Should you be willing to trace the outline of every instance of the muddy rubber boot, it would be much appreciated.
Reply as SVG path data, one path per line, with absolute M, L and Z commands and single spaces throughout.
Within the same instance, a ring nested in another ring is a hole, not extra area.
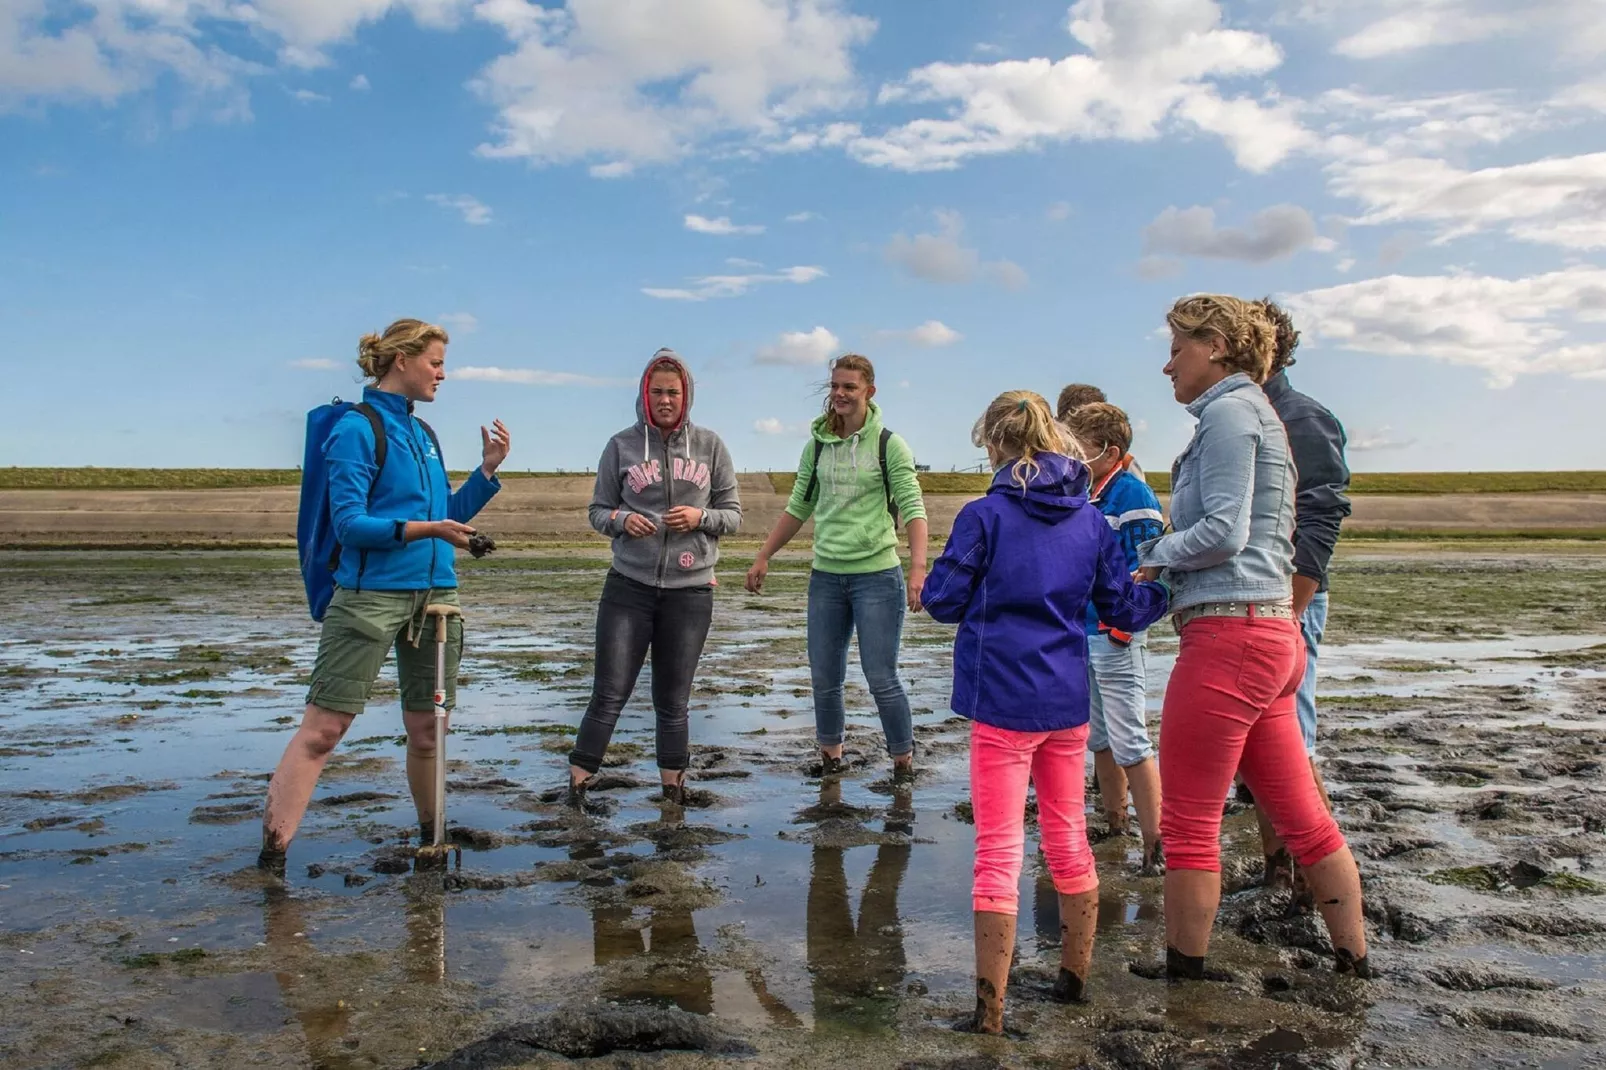
M 1134 975 L 1151 980 L 1165 980 L 1169 982 L 1192 981 L 1230 982 L 1236 978 L 1228 971 L 1206 968 L 1204 956 L 1188 956 L 1168 945 L 1164 964 L 1154 963 L 1129 963 L 1128 970 Z
M 1286 848 L 1281 848 L 1272 854 L 1265 856 L 1265 867 L 1261 881 L 1262 887 L 1271 888 L 1282 886 L 1293 887 L 1293 865 L 1291 857 Z
M 1369 958 L 1366 954 L 1357 958 L 1349 949 L 1337 948 L 1335 952 L 1336 960 L 1336 973 L 1341 974 L 1352 974 L 1359 979 L 1367 980 L 1372 979 L 1374 975 L 1369 963 Z
M 832 777 L 841 775 L 843 767 L 841 756 L 834 756 L 826 755 L 822 751 L 818 765 L 818 771 L 815 775 L 819 777 Z
M 682 770 L 675 782 L 661 784 L 661 796 L 664 801 L 676 807 L 684 808 L 686 799 L 686 771 Z
M 1150 848 L 1145 848 L 1142 858 L 1140 870 L 1140 876 L 1147 877 L 1157 877 L 1165 875 L 1166 867 L 1163 845 L 1163 841 L 1157 839 Z
M 567 808 L 576 812 L 583 812 L 585 808 L 588 788 L 591 781 L 589 777 L 583 781 L 574 781 L 571 776 L 564 800 Z
M 892 774 L 892 783 L 896 786 L 910 785 L 915 782 L 917 774 L 911 757 L 910 761 L 905 763 L 894 762 Z
M 1085 980 L 1065 967 L 1061 967 L 1056 981 L 1050 993 L 1051 1000 L 1063 1004 L 1086 1004 L 1092 1002 L 1087 994 Z
M 259 853 L 256 865 L 259 870 L 281 881 L 285 879 L 287 862 L 287 850 L 278 848 L 268 844 L 264 844 Z

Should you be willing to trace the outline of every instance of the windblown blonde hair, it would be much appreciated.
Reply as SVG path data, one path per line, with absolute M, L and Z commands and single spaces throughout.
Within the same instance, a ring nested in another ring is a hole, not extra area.
M 874 366 L 867 357 L 854 353 L 848 353 L 837 358 L 831 362 L 829 370 L 832 375 L 838 370 L 859 372 L 864 379 L 867 387 L 873 387 L 875 382 Z M 827 416 L 829 431 L 838 437 L 844 437 L 845 427 L 840 416 L 832 408 L 828 377 L 824 407 Z
M 1000 394 L 988 407 L 973 429 L 972 442 L 979 448 L 989 448 L 1002 458 L 1014 458 L 1011 478 L 1024 490 L 1040 468 L 1035 460 L 1039 454 L 1050 453 L 1067 454 L 1071 444 L 1062 426 L 1055 419 L 1046 399 L 1032 391 L 1016 390 Z
M 1188 296 L 1177 301 L 1166 317 L 1168 325 L 1179 334 L 1203 343 L 1219 336 L 1224 342 L 1225 352 L 1220 362 L 1232 370 L 1243 372 L 1260 385 L 1269 377 L 1277 349 L 1276 330 L 1263 310 L 1256 304 L 1227 295 L 1207 295 Z
M 382 334 L 366 334 L 359 341 L 357 363 L 364 374 L 377 383 L 387 375 L 398 358 L 420 356 L 435 340 L 447 345 L 449 338 L 444 328 L 417 319 L 405 318 L 391 323 Z

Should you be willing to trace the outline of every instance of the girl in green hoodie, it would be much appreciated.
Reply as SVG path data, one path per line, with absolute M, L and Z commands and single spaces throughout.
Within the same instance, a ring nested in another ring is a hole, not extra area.
M 747 574 L 747 590 L 760 593 L 771 557 L 796 535 L 811 515 L 814 520 L 814 557 L 809 586 L 807 643 L 823 776 L 840 772 L 845 723 L 844 689 L 848 649 L 854 630 L 858 630 L 862 668 L 880 716 L 897 777 L 913 773 L 913 736 L 909 701 L 896 671 L 905 611 L 918 613 L 926 569 L 928 525 L 911 451 L 900 435 L 883 436 L 881 410 L 875 403 L 874 369 L 868 358 L 850 353 L 833 362 L 825 413 L 814 422 L 810 441 L 804 447 L 790 501 Z M 896 517 L 901 516 L 909 532 L 910 572 L 905 578 L 897 553 Z

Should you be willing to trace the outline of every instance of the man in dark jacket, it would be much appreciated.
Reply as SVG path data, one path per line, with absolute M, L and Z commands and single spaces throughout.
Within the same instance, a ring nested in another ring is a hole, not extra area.
M 1297 696 L 1298 720 L 1317 784 L 1326 800 L 1325 786 L 1314 762 L 1316 731 L 1316 680 L 1319 646 L 1324 632 L 1328 609 L 1328 569 L 1343 521 L 1352 512 L 1348 494 L 1350 475 L 1345 458 L 1346 435 L 1340 422 L 1326 407 L 1291 386 L 1286 369 L 1296 363 L 1293 355 L 1300 337 L 1287 312 L 1268 298 L 1259 305 L 1276 331 L 1277 343 L 1271 376 L 1264 385 L 1265 393 L 1286 429 L 1292 458 L 1298 473 L 1294 543 L 1293 611 L 1300 622 L 1308 657 L 1305 674 Z M 1282 846 L 1263 819 L 1262 832 L 1269 866 Z

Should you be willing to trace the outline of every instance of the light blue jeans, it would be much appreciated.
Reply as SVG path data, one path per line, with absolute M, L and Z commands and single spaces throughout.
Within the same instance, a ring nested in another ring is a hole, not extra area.
M 1091 634 L 1087 640 L 1089 657 L 1090 729 L 1088 750 L 1095 753 L 1109 750 L 1118 766 L 1125 768 L 1136 765 L 1155 755 L 1146 727 L 1146 631 L 1134 634 L 1130 646 L 1121 647 L 1102 634 Z
M 881 719 L 888 751 L 894 758 L 909 755 L 913 749 L 912 717 L 907 695 L 897 673 L 902 628 L 907 607 L 905 582 L 901 565 L 887 570 L 864 574 L 836 574 L 813 570 L 810 575 L 807 616 L 807 647 L 811 673 L 818 742 L 824 747 L 843 743 L 845 731 L 844 689 L 849 645 L 854 632 L 858 632 L 861 666 Z
M 1321 592 L 1314 595 L 1300 622 L 1307 655 L 1305 674 L 1297 692 L 1297 712 L 1299 725 L 1308 756 L 1314 757 L 1316 737 L 1316 686 L 1318 649 L 1324 634 L 1328 611 L 1328 592 Z

